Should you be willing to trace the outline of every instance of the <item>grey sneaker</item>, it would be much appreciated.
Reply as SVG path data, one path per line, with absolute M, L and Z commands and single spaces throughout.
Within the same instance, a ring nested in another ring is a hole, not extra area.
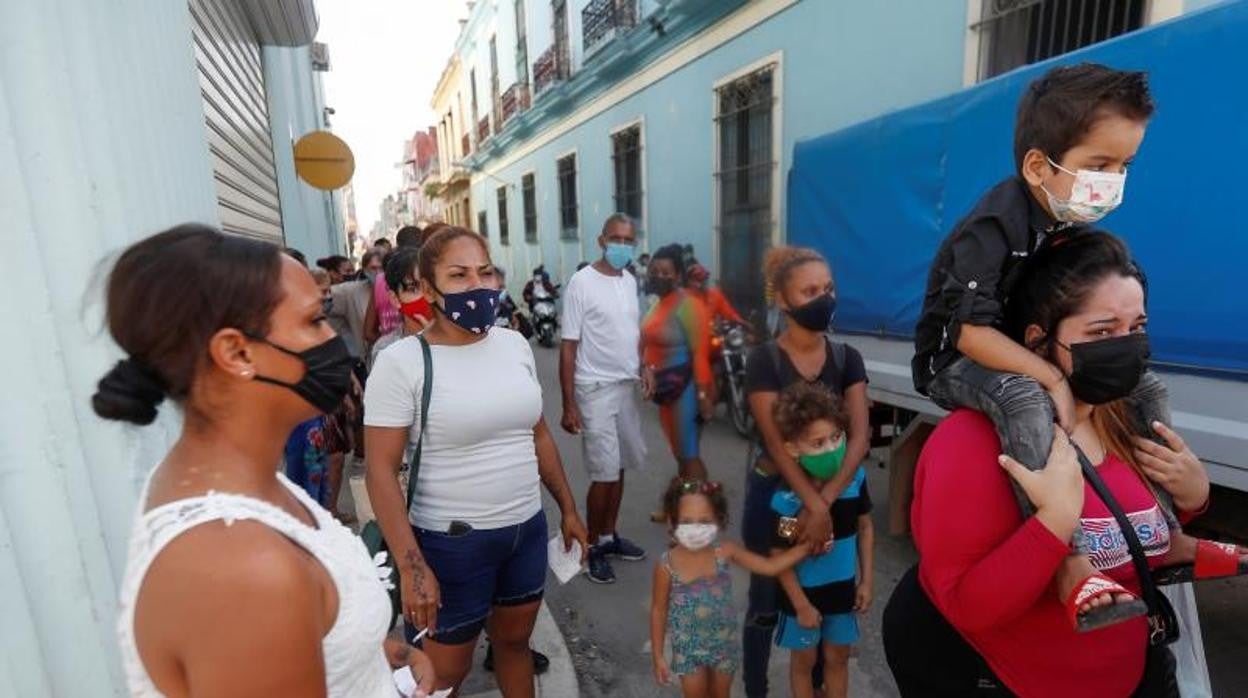
M 646 559 L 646 552 L 634 543 L 613 533 L 613 541 L 599 546 L 605 556 L 628 561 L 640 561 Z
M 603 546 L 594 546 L 590 548 L 588 559 L 588 568 L 586 574 L 589 579 L 593 582 L 601 584 L 610 584 L 615 583 L 616 579 L 611 565 L 602 549 Z

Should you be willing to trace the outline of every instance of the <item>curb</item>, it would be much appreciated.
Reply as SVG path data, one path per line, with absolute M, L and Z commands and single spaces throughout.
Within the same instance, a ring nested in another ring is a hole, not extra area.
M 543 601 L 538 613 L 530 643 L 531 647 L 547 655 L 550 660 L 550 666 L 546 674 L 535 678 L 536 695 L 552 698 L 571 698 L 579 695 L 579 688 L 572 659 L 563 637 L 545 601 Z M 465 696 L 464 698 L 501 698 L 501 692 L 496 690 Z

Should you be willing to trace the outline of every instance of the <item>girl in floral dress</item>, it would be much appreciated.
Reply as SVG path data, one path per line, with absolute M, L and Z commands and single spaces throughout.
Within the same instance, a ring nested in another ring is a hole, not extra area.
M 797 546 L 780 555 L 768 558 L 750 552 L 735 542 L 717 540 L 719 531 L 727 524 L 727 503 L 720 483 L 676 477 L 663 497 L 663 506 L 675 545 L 662 556 L 655 570 L 651 609 L 651 639 L 655 676 L 660 684 L 670 684 L 672 675 L 678 676 L 685 698 L 727 698 L 740 654 L 729 564 L 735 563 L 756 574 L 775 576 L 797 564 L 807 555 L 805 547 Z M 670 634 L 671 662 L 664 657 L 665 638 Z

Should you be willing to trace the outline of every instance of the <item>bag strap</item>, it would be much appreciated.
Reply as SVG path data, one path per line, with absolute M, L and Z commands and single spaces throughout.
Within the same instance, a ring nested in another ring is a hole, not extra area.
M 1143 599 L 1151 616 L 1158 616 L 1161 610 L 1158 598 L 1159 592 L 1153 580 L 1145 553 L 1134 528 L 1121 506 L 1081 448 L 1072 442 L 1086 480 L 1113 515 L 1122 533 L 1131 555 L 1136 574 L 1140 582 Z
M 421 395 L 420 422 L 420 429 L 412 460 L 409 469 L 409 479 L 407 489 L 407 500 L 409 507 L 414 497 L 419 471 L 422 451 L 423 437 L 428 421 L 428 414 L 432 388 L 432 367 L 430 346 L 423 335 L 416 335 L 421 345 L 423 364 L 423 379 Z
M 835 341 L 828 337 L 827 342 L 830 349 L 834 372 L 838 379 L 842 395 L 844 394 L 845 388 L 845 382 L 844 373 L 846 361 L 847 346 L 845 343 Z
M 764 346 L 768 356 L 774 368 L 781 385 L 787 385 L 790 381 L 785 381 L 784 370 L 784 365 L 776 339 L 773 338 L 767 341 Z

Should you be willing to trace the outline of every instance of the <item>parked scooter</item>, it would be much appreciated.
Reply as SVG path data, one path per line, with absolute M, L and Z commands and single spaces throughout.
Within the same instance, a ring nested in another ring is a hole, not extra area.
M 744 437 L 752 436 L 755 427 L 754 420 L 749 408 L 745 390 L 747 342 L 747 332 L 745 326 L 727 322 L 717 322 L 713 328 L 711 342 L 712 364 L 715 374 L 718 400 L 726 405 L 727 414 L 735 430 Z

